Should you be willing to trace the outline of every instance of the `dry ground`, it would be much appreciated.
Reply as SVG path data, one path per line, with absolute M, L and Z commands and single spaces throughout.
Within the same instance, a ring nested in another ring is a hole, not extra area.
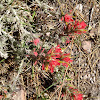
M 100 6 L 99 0 L 32 0 L 1 0 L 0 3 L 0 95 L 4 95 L 2 100 L 26 100 L 24 99 L 31 100 L 70 100 L 69 96 L 64 95 L 63 99 L 59 94 L 60 92 L 64 93 L 67 88 L 68 84 L 76 88 L 83 94 L 84 100 L 100 100 L 100 43 Z M 66 48 L 66 52 L 69 53 L 70 51 L 73 61 L 73 62 L 66 72 L 67 76 L 72 80 L 67 80 L 67 83 L 63 78 L 65 73 L 64 68 L 58 69 L 54 69 L 57 71 L 53 74 L 41 70 L 41 64 L 33 67 L 33 62 L 35 58 L 31 57 L 33 56 L 32 51 L 33 45 L 29 43 L 32 39 L 40 37 L 41 41 L 40 42 L 47 51 L 49 49 L 56 44 L 61 44 L 62 48 Z M 74 39 L 67 45 L 61 41 L 65 39 L 60 39 L 57 34 L 63 33 L 63 27 L 64 23 L 60 21 L 62 15 L 64 15 L 67 13 L 73 15 L 71 16 L 76 16 L 78 20 L 83 20 L 87 25 L 87 33 L 82 34 Z M 31 55 L 27 58 L 26 55 Z M 64 84 L 61 84 L 62 80 Z M 73 11 L 70 13 L 71 9 Z

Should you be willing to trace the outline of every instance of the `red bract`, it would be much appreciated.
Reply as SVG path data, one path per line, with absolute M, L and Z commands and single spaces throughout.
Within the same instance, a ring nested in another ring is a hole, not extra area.
M 42 70 L 45 70 L 45 67 L 43 62 L 42 66 Z
M 85 29 L 87 25 L 83 20 L 81 23 L 80 21 L 80 28 L 77 29 Z
M 34 65 L 38 64 L 37 63 L 37 61 L 35 61 Z
M 62 54 L 61 58 L 63 62 L 62 65 L 66 67 L 68 67 L 68 64 L 73 61 L 68 57 L 70 54 Z
M 75 31 L 76 34 L 81 34 L 81 31 Z
M 51 58 L 56 60 L 56 59 L 60 58 L 61 55 L 60 54 L 56 54 L 53 56 L 51 56 Z
M 0 99 L 4 98 L 2 97 L 4 96 L 0 95 Z
M 39 54 L 36 52 L 34 52 L 34 55 L 37 56 Z
M 79 24 L 80 25 L 79 21 L 75 21 L 74 28 L 74 29 L 78 28 Z
M 43 70 L 48 67 L 52 74 L 54 72 L 54 68 L 57 66 L 60 66 L 61 64 L 66 67 L 68 67 L 68 64 L 73 61 L 68 57 L 70 55 L 68 54 L 63 54 L 63 51 L 62 53 L 61 49 L 59 45 L 54 48 L 50 49 L 47 53 L 46 58 L 43 62 L 42 69 Z
M 76 100 L 82 100 L 83 98 L 83 94 L 77 94 L 76 96 Z
M 80 94 L 77 89 L 75 89 L 71 87 L 70 88 L 68 88 L 72 90 L 71 99 L 72 100 L 83 100 L 83 94 Z
M 35 50 L 37 49 L 34 48 L 33 52 L 36 57 L 38 54 Z
M 61 49 L 59 45 L 55 47 L 54 52 L 55 53 L 61 53 Z
M 72 22 L 73 20 L 71 15 L 70 17 L 67 13 L 64 17 L 64 21 L 67 22 Z
M 70 43 L 70 40 L 66 40 L 66 44 Z
M 37 47 L 37 45 L 40 41 L 40 39 L 38 38 L 33 41 L 34 42 L 34 46 L 35 44 Z
M 55 48 L 54 53 L 61 53 L 61 48 Z
M 65 20 L 64 19 L 64 17 L 62 15 L 61 21 Z
M 49 66 L 49 68 L 52 74 L 54 71 L 54 67 L 53 66 Z
M 54 49 L 50 49 L 47 53 L 48 54 L 52 53 L 52 50 Z
M 61 21 L 65 20 L 63 21 L 68 22 L 72 21 L 71 22 L 73 21 L 72 16 L 69 16 L 67 13 L 65 16 L 61 18 Z
M 50 66 L 55 66 L 53 67 L 58 66 L 60 65 L 59 60 L 51 60 L 49 63 Z
M 70 56 L 70 53 L 66 54 L 63 54 L 64 57 L 66 57 Z
M 73 61 L 68 57 L 66 57 L 62 60 L 69 63 Z
M 66 63 L 62 63 L 63 66 L 68 67 L 68 64 Z
M 64 34 L 68 33 L 67 32 L 71 34 L 74 33 L 78 34 L 85 33 L 87 32 L 83 29 L 85 29 L 87 25 L 84 21 L 80 22 L 75 20 L 73 20 L 72 16 L 71 16 L 67 14 L 65 14 L 65 16 L 60 19 L 66 23 L 66 22 L 68 23 L 64 25 L 64 29 L 66 33 Z M 69 41 L 66 41 L 66 43 L 69 43 Z M 64 36 L 63 33 L 62 36 Z M 66 25 L 67 25 L 67 26 L 66 27 Z M 66 35 L 65 34 L 65 36 L 66 36 Z
M 81 94 L 77 94 L 72 96 L 71 95 L 71 100 L 79 100 L 83 100 L 83 95 Z M 74 99 L 72 99 L 72 98 L 73 98 Z
M 87 25 L 84 21 L 80 22 L 79 21 L 75 21 L 75 23 L 74 28 L 79 29 L 85 29 Z

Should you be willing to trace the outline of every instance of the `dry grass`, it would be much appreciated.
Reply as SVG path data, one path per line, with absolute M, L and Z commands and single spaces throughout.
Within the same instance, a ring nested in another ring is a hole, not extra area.
M 17 95 L 16 93 L 21 90 L 24 90 L 27 100 L 70 100 L 69 95 L 70 92 L 68 87 L 71 86 L 78 89 L 80 93 L 82 93 L 84 97 L 84 100 L 99 100 L 100 96 L 100 54 L 100 20 L 99 16 L 100 8 L 99 10 L 100 3 L 95 0 L 58 0 L 37 0 L 33 1 L 29 0 L 6 0 L 8 1 L 2 0 L 0 3 L 0 95 L 4 96 L 2 100 L 6 100 L 8 97 L 8 100 L 12 100 L 13 96 Z M 41 38 L 40 45 L 47 50 L 56 45 L 60 43 L 62 48 L 66 48 L 65 51 L 67 53 L 71 52 L 73 63 L 66 69 L 62 67 L 56 68 L 54 73 L 46 72 L 41 69 L 42 64 L 34 65 L 34 60 L 36 59 L 33 54 L 32 49 L 34 45 L 28 43 L 38 37 Z M 61 16 L 67 13 L 69 14 L 70 10 L 72 10 L 71 15 L 76 16 L 77 20 L 84 20 L 88 25 L 86 34 L 82 34 L 79 36 L 75 36 L 75 39 L 72 39 L 72 42 L 67 45 L 63 43 L 64 39 L 59 37 L 59 33 L 63 33 L 63 29 L 64 23 L 60 21 Z M 89 52 L 83 49 L 83 45 L 81 44 L 85 41 L 90 41 L 91 47 Z M 61 97 L 62 93 L 66 93 L 63 98 Z M 77 8 L 81 3 L 80 10 Z M 31 55 L 28 57 L 25 55 Z M 7 90 L 7 93 L 3 92 Z M 17 98 L 13 99 L 17 100 Z

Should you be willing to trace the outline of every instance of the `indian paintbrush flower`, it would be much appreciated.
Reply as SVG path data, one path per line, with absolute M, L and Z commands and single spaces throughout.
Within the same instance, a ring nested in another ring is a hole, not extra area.
M 72 63 L 72 61 L 69 57 L 70 54 L 63 53 L 59 45 L 54 48 L 51 48 L 47 53 L 46 58 L 43 62 L 42 66 L 42 70 L 46 70 L 44 69 L 47 68 L 48 66 L 48 68 L 51 72 L 52 74 L 54 72 L 54 68 L 57 66 L 64 65 L 62 66 L 68 67 L 68 65 L 71 61 Z

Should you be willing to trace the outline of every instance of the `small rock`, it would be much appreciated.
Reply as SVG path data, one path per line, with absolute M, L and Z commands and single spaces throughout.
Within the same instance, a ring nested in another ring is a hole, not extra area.
M 19 90 L 19 91 L 14 94 L 16 95 L 13 95 L 12 100 L 26 100 L 26 92 L 23 90 Z
M 82 44 L 82 48 L 89 53 L 90 51 L 91 53 L 91 41 L 83 41 Z
M 81 13 L 83 8 L 82 4 L 78 4 L 76 7 L 76 9 L 80 11 Z

